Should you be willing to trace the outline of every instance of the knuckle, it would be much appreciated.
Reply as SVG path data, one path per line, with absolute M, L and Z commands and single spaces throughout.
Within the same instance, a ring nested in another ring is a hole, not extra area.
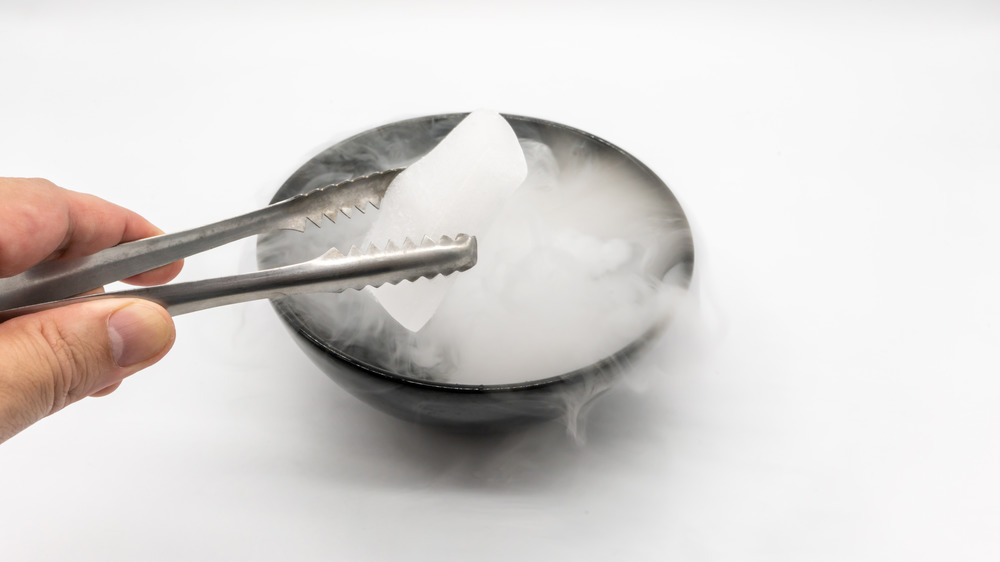
M 53 411 L 60 409 L 66 404 L 79 363 L 78 352 L 66 339 L 57 323 L 44 321 L 39 324 L 40 345 L 39 354 L 43 356 L 44 362 L 48 364 L 49 370 L 53 384 Z
M 65 406 L 83 397 L 89 381 L 93 376 L 91 365 L 95 364 L 95 353 L 92 347 L 81 338 L 63 330 L 57 322 L 43 318 L 36 321 L 36 329 L 32 332 L 37 335 L 33 345 L 36 364 L 44 366 L 49 374 L 49 387 L 46 394 L 50 400 L 50 413 L 60 410 Z

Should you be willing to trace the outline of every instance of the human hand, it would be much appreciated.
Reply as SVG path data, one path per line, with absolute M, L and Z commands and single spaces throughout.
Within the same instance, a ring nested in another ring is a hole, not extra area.
M 172 319 L 161 306 L 137 299 L 109 299 L 71 305 L 8 320 L 0 325 L 0 443 L 39 420 L 86 396 L 104 396 L 114 391 L 126 377 L 160 360 L 171 347 L 175 336 Z M 43 179 L 0 178 L 0 278 L 17 274 L 40 262 L 81 257 L 117 244 L 163 233 L 139 215 L 93 196 L 62 189 Z M 167 282 L 179 273 L 183 262 L 177 262 L 125 280 L 134 285 L 154 285 Z

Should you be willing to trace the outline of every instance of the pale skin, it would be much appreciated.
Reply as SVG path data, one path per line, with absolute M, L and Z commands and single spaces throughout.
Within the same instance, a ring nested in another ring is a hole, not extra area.
M 83 398 L 105 396 L 116 390 L 125 378 L 159 361 L 169 350 L 175 338 L 174 325 L 166 311 L 151 302 L 134 299 L 110 299 L 49 310 L 0 323 L 0 443 L 40 420 Z M 138 214 L 93 196 L 63 189 L 44 179 L 0 178 L 0 278 L 17 274 L 41 262 L 85 256 L 116 244 L 163 233 Z M 130 278 L 125 282 L 145 286 L 166 283 L 180 273 L 181 261 Z

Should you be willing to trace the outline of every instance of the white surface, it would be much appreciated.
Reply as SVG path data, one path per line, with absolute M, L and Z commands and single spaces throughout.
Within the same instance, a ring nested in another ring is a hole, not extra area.
M 41 422 L 0 447 L 0 559 L 11 560 L 335 559 L 480 560 L 996 560 L 1000 555 L 998 420 L 1000 307 L 996 211 L 1000 202 L 1000 12 L 995 2 L 776 4 L 704 4 L 677 10 L 638 2 L 574 3 L 571 15 L 525 2 L 504 9 L 373 1 L 368 8 L 317 2 L 278 8 L 256 3 L 171 3 L 154 10 L 111 3 L 0 2 L 0 174 L 42 176 L 136 209 L 170 232 L 257 207 L 310 155 L 350 134 L 399 118 L 485 107 L 559 121 L 598 134 L 640 157 L 676 191 L 696 227 L 699 298 L 655 360 L 662 368 L 607 397 L 592 411 L 586 447 L 558 439 L 558 428 L 504 440 L 451 438 L 386 418 L 340 391 L 300 355 L 265 303 L 182 316 L 175 351 L 108 398 L 87 400 Z M 253 266 L 249 241 L 190 260 L 183 279 L 220 275 Z

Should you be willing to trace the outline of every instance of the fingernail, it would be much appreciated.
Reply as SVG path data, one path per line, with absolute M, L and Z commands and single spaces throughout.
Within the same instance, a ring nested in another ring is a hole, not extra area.
M 161 352 L 171 341 L 173 332 L 172 328 L 161 312 L 151 305 L 136 302 L 118 310 L 111 315 L 108 325 L 108 330 L 115 362 L 122 368 L 147 360 Z

